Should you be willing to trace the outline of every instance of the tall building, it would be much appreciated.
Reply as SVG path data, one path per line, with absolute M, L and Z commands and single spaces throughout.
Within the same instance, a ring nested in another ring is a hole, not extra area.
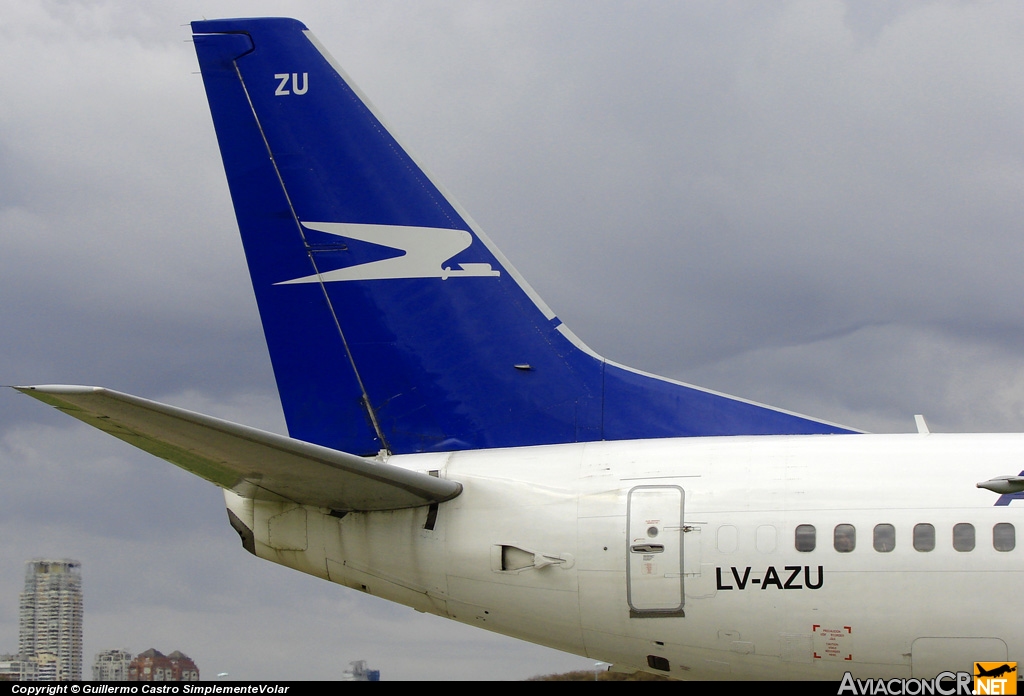
M 132 661 L 132 654 L 125 650 L 114 649 L 96 653 L 92 667 L 93 681 L 127 681 L 129 676 L 129 666 Z
M 23 659 L 36 658 L 40 666 L 38 676 L 39 680 L 78 681 L 82 680 L 82 632 L 83 612 L 80 562 L 71 560 L 34 559 L 26 563 L 25 591 L 20 595 L 19 616 L 19 653 Z

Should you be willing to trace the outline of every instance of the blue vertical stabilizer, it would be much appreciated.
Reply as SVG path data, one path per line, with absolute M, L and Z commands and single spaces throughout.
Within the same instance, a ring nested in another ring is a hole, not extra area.
M 194 40 L 290 434 L 296 438 L 353 453 L 441 451 L 615 439 L 752 434 L 848 433 L 849 429 L 644 374 L 605 361 L 577 341 L 453 201 L 388 132 L 361 94 L 303 25 L 295 20 L 263 18 L 193 22 Z

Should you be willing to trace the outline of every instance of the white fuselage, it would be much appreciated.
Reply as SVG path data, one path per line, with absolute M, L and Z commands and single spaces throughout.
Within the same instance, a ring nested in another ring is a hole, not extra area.
M 390 457 L 389 463 L 459 481 L 464 493 L 439 507 L 331 516 L 329 511 L 292 504 L 255 501 L 227 493 L 228 507 L 253 531 L 257 555 L 421 610 L 595 659 L 681 678 L 805 678 L 838 680 L 848 670 L 856 677 L 930 677 L 944 670 L 970 670 L 972 661 L 1016 660 L 1024 648 L 1024 637 L 1012 593 L 1024 578 L 1024 548 L 1015 548 L 1015 506 L 994 506 L 999 496 L 974 484 L 1024 469 L 1024 435 L 959 435 L 953 434 L 724 437 L 590 443 Z M 928 551 L 928 524 L 933 527 L 934 547 Z

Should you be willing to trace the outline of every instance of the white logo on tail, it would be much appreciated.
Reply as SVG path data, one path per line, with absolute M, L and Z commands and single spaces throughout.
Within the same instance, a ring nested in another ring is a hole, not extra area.
M 400 256 L 374 261 L 281 282 L 275 285 L 337 281 L 423 278 L 447 278 L 471 276 L 500 276 L 500 271 L 492 269 L 489 263 L 462 263 L 455 269 L 444 266 L 445 262 L 469 247 L 474 240 L 468 231 L 454 229 L 363 224 L 306 222 L 302 225 L 307 229 L 396 249 L 404 253 Z

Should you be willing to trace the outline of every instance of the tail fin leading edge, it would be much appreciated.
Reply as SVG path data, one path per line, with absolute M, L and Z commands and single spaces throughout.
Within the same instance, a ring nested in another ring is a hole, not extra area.
M 353 453 L 440 451 L 601 440 L 710 435 L 826 433 L 853 432 L 846 428 L 644 374 L 607 362 L 581 345 L 459 208 L 389 133 L 367 102 L 304 26 L 293 19 L 202 20 L 192 24 L 196 49 L 290 434 L 295 438 Z

